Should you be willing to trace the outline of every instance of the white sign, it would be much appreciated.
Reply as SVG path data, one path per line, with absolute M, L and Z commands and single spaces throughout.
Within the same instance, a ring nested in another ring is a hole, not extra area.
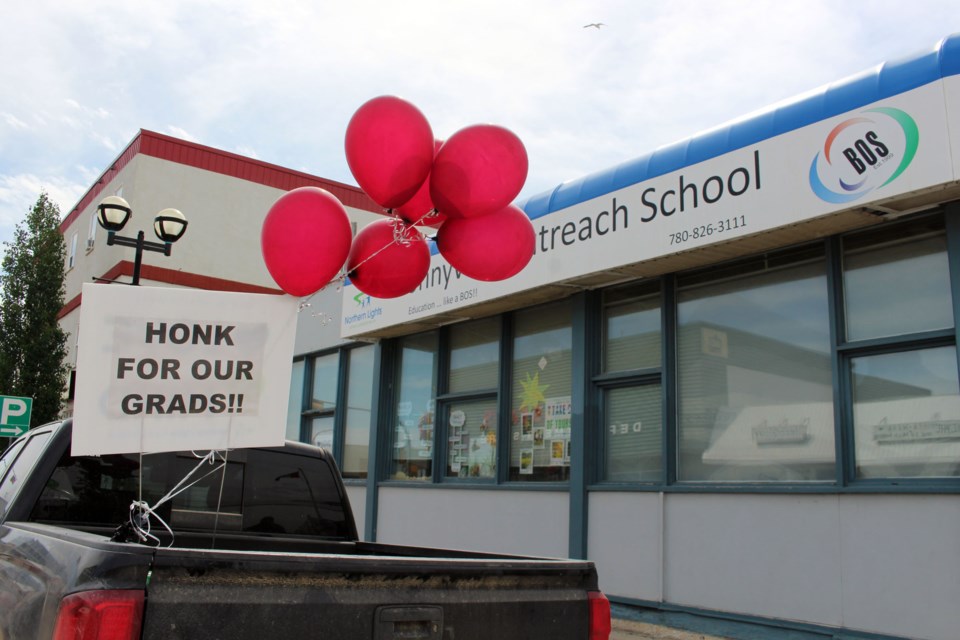
M 258 446 L 279 446 L 284 442 L 298 304 L 291 296 L 214 292 L 182 289 L 84 284 L 82 294 L 72 455 L 244 448 Z
M 348 337 L 424 319 L 523 291 L 751 235 L 960 179 L 960 172 L 951 155 L 951 113 L 945 109 L 945 92 L 949 82 L 936 82 L 860 108 L 622 188 L 533 219 L 536 252 L 527 267 L 513 278 L 500 282 L 479 282 L 462 275 L 435 253 L 427 277 L 412 294 L 392 299 L 374 299 L 348 284 L 344 290 L 341 336 Z

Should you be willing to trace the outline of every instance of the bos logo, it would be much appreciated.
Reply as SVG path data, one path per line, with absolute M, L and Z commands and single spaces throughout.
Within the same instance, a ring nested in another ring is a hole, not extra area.
M 841 122 L 828 135 L 821 151 L 816 154 L 810 167 L 809 180 L 811 188 L 818 197 L 827 202 L 839 204 L 855 201 L 897 179 L 912 162 L 919 144 L 919 130 L 913 118 L 899 108 L 881 107 L 865 111 L 859 116 Z

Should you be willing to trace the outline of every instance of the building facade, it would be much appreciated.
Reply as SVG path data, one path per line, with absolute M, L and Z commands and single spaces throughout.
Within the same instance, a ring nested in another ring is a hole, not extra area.
M 320 187 L 334 194 L 344 205 L 355 230 L 381 217 L 382 211 L 359 188 L 142 129 L 66 216 L 60 227 L 66 241 L 65 305 L 60 315 L 61 326 L 70 334 L 68 362 L 76 370 L 77 345 L 81 337 L 79 323 L 83 284 L 94 282 L 129 284 L 134 271 L 135 251 L 128 247 L 106 245 L 107 232 L 97 224 L 97 205 L 108 196 L 118 195 L 128 202 L 134 214 L 120 235 L 135 238 L 140 230 L 154 243 L 154 216 L 166 207 L 180 210 L 188 220 L 185 235 L 173 245 L 170 254 L 144 251 L 139 284 L 146 286 L 164 286 L 265 294 L 282 294 L 267 271 L 260 248 L 261 227 L 266 214 L 277 199 L 291 189 L 306 186 Z M 297 333 L 298 353 L 341 344 L 337 323 L 310 323 L 309 332 Z M 317 309 L 326 309 L 331 318 L 340 312 L 340 292 L 335 282 L 306 301 L 303 316 L 318 319 Z
M 957 329 L 960 288 L 960 38 L 953 36 L 927 52 L 885 65 L 623 164 L 559 186 L 523 204 L 536 229 L 537 251 L 527 269 L 508 281 L 490 284 L 461 277 L 436 254 L 428 276 L 416 292 L 397 300 L 372 300 L 348 285 L 344 291 L 341 335 L 378 341 L 379 373 L 366 483 L 354 480 L 367 536 L 381 541 L 590 558 L 597 563 L 604 591 L 620 602 L 823 630 L 842 629 L 879 636 L 946 640 L 957 637 L 960 563 L 960 394 Z
M 501 283 L 476 282 L 457 273 L 435 252 L 429 274 L 415 293 L 389 301 L 370 298 L 348 283 L 307 299 L 300 317 L 287 434 L 334 450 L 364 538 L 384 542 L 592 559 L 599 568 L 601 587 L 614 601 L 812 630 L 846 630 L 871 637 L 956 639 L 960 596 L 960 383 L 957 322 L 960 298 L 960 38 L 954 35 L 927 52 L 886 65 L 529 199 L 523 206 L 536 230 L 536 254 L 522 274 Z M 155 152 L 136 152 L 89 193 L 63 224 L 68 248 L 86 238 L 97 199 L 121 188 L 136 212 L 180 207 L 192 225 L 169 258 L 157 257 L 143 275 L 155 284 L 278 293 L 259 259 L 259 227 L 267 208 L 284 190 L 325 181 L 294 172 L 289 185 L 220 171 Z M 115 249 L 100 254 L 96 236 L 88 253 L 73 250 L 64 325 L 74 335 L 80 282 L 130 272 Z M 355 187 L 332 185 L 360 225 L 381 213 Z M 142 132 L 139 138 L 191 150 L 198 146 Z

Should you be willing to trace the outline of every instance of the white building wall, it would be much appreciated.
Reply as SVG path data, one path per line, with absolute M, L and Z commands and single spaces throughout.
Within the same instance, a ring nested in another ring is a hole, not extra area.
M 590 496 L 588 557 L 597 564 L 601 588 L 609 595 L 748 616 L 768 618 L 926 640 L 956 640 L 960 626 L 960 498 L 950 495 L 900 495 L 666 494 L 653 493 L 593 492 Z
M 566 492 L 481 490 L 468 489 L 380 487 L 378 504 L 377 541 L 386 543 L 553 557 L 568 557 L 569 497 Z
M 353 514 L 358 534 L 361 540 L 365 539 L 364 533 L 365 529 L 365 518 L 366 512 L 365 508 L 367 492 L 365 486 L 353 485 L 346 485 L 346 492 Z
M 271 206 L 285 191 L 253 182 L 138 153 L 120 172 L 112 173 L 101 195 L 85 208 L 63 233 L 68 244 L 74 232 L 79 234 L 75 265 L 65 273 L 65 301 L 69 302 L 80 294 L 83 284 L 103 275 L 119 261 L 134 261 L 135 249 L 128 247 L 106 245 L 107 232 L 94 223 L 94 241 L 90 247 L 87 242 L 98 202 L 109 195 L 121 195 L 133 209 L 133 216 L 119 235 L 134 237 L 142 230 L 146 240 L 157 241 L 153 228 L 154 217 L 164 208 L 179 209 L 189 221 L 186 233 L 172 248 L 171 256 L 147 251 L 143 252 L 143 264 L 250 285 L 278 289 L 263 261 L 260 245 L 261 225 Z M 310 298 L 300 317 L 295 353 L 301 354 L 345 343 L 339 336 L 342 296 L 336 282 Z M 76 345 L 79 338 L 79 309 L 62 318 L 61 325 L 70 333 L 68 363 L 76 364 Z M 347 214 L 359 230 L 382 215 L 346 206 Z M 174 286 L 141 277 L 143 286 Z
M 630 492 L 590 492 L 588 500 L 588 559 L 596 563 L 601 591 L 606 593 L 652 602 L 660 602 L 662 598 L 661 570 L 662 566 L 662 494 Z
M 843 616 L 844 626 L 881 633 L 920 638 L 924 640 L 954 640 L 960 636 L 960 498 L 955 495 L 901 495 L 897 496 L 843 496 L 840 500 L 840 526 L 838 534 L 842 550 L 841 565 Z
M 707 609 L 834 626 L 842 625 L 840 565 L 841 553 L 837 496 L 670 494 L 665 501 L 664 597 L 669 603 Z

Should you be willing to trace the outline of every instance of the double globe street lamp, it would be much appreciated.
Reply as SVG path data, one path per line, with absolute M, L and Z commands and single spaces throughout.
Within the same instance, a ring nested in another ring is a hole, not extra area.
M 160 252 L 167 256 L 171 255 L 172 244 L 182 237 L 187 227 L 187 222 L 183 214 L 177 209 L 169 208 L 161 210 L 154 219 L 154 232 L 162 242 L 147 241 L 142 230 L 138 232 L 136 238 L 117 235 L 132 216 L 132 209 L 124 199 L 118 196 L 108 196 L 101 201 L 97 207 L 97 217 L 99 225 L 108 231 L 107 245 L 133 246 L 136 250 L 133 275 L 131 285 L 135 286 L 139 285 L 143 251 Z

